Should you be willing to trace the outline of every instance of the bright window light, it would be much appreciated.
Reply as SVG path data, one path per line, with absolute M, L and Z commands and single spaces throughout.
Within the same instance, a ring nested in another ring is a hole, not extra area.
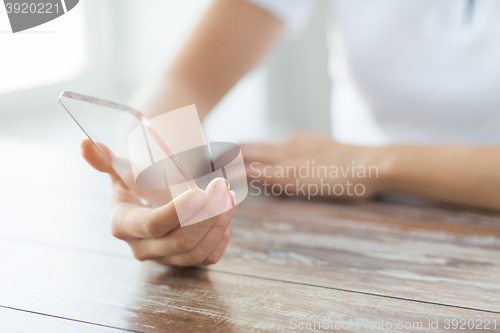
M 5 7 L 0 2 L 0 94 L 33 88 L 53 84 L 74 78 L 85 69 L 87 61 L 87 46 L 85 32 L 85 6 L 81 1 L 74 9 L 54 20 L 28 30 L 13 34 L 9 22 Z

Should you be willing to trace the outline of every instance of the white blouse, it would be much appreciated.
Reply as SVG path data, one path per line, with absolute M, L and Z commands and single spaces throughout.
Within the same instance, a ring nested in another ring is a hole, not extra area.
M 328 0 L 331 8 L 331 27 L 329 35 L 330 55 L 329 67 L 333 82 L 333 88 L 331 101 L 333 134 L 336 139 L 342 142 L 361 145 L 381 145 L 393 143 L 445 143 L 500 144 L 500 0 Z M 247 0 L 267 10 L 285 23 L 289 29 L 298 31 L 305 26 L 315 4 L 313 0 Z

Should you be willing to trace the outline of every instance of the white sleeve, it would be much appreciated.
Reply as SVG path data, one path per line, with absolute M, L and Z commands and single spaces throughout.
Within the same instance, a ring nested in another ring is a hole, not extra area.
M 281 20 L 285 25 L 289 33 L 296 34 L 304 30 L 312 14 L 316 4 L 316 0 L 245 0 L 248 2 L 255 4 Z

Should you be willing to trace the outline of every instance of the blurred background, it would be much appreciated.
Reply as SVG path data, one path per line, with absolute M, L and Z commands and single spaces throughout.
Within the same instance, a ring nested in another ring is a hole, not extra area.
M 61 90 L 70 90 L 127 104 L 136 89 L 168 64 L 172 59 L 210 2 L 209 0 L 82 0 L 76 8 L 59 19 L 17 34 L 11 34 L 6 12 L 0 11 L 0 42 L 3 50 L 0 55 L 0 135 L 48 143 L 77 151 L 83 135 L 58 103 L 57 98 Z M 295 36 L 285 35 L 283 39 L 257 68 L 243 78 L 215 109 L 204 125 L 207 139 L 237 142 L 246 141 L 284 139 L 292 130 L 311 130 L 324 133 L 330 133 L 329 95 L 330 84 L 327 72 L 327 55 L 325 39 L 325 4 L 319 1 L 315 15 L 306 30 Z
M 81 159 L 79 146 L 84 134 L 57 101 L 62 90 L 69 90 L 123 103 L 129 102 L 135 90 L 170 62 L 211 1 L 205 0 L 81 0 L 75 8 L 60 18 L 24 32 L 12 34 L 4 6 L 0 7 L 0 189 L 0 239 L 51 244 L 81 249 L 101 250 L 130 255 L 130 250 L 125 243 L 113 238 L 109 231 L 109 177 L 92 169 Z M 319 1 L 316 13 L 306 30 L 292 38 L 286 36 L 260 65 L 242 79 L 217 106 L 204 125 L 207 140 L 233 142 L 283 139 L 293 130 L 311 130 L 330 133 L 329 97 L 330 84 L 327 72 L 327 60 L 325 36 L 325 4 Z M 75 216 L 84 219 L 85 223 L 76 223 Z

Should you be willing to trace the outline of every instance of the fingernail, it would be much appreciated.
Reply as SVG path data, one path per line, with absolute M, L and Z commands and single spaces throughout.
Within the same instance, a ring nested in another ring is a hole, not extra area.
M 204 191 L 200 190 L 195 190 L 190 196 L 187 202 L 187 206 L 191 209 L 193 210 L 196 209 L 201 206 L 204 202 L 206 198 L 206 194 Z
M 227 212 L 231 210 L 233 208 L 234 208 L 233 204 L 233 200 L 228 196 L 225 204 L 223 208 L 223 212 Z
M 221 200 L 222 200 L 226 199 L 228 192 L 228 184 L 226 180 L 224 179 L 218 179 L 215 188 L 215 192 L 217 197 Z
M 229 193 L 230 191 L 231 198 L 231 202 L 233 209 L 236 205 L 236 195 L 234 191 L 230 190 Z
M 235 198 L 236 195 L 234 191 L 230 190 L 229 192 L 231 196 L 228 196 L 227 200 L 223 209 L 225 211 L 223 212 L 228 212 L 235 207 L 236 203 Z

